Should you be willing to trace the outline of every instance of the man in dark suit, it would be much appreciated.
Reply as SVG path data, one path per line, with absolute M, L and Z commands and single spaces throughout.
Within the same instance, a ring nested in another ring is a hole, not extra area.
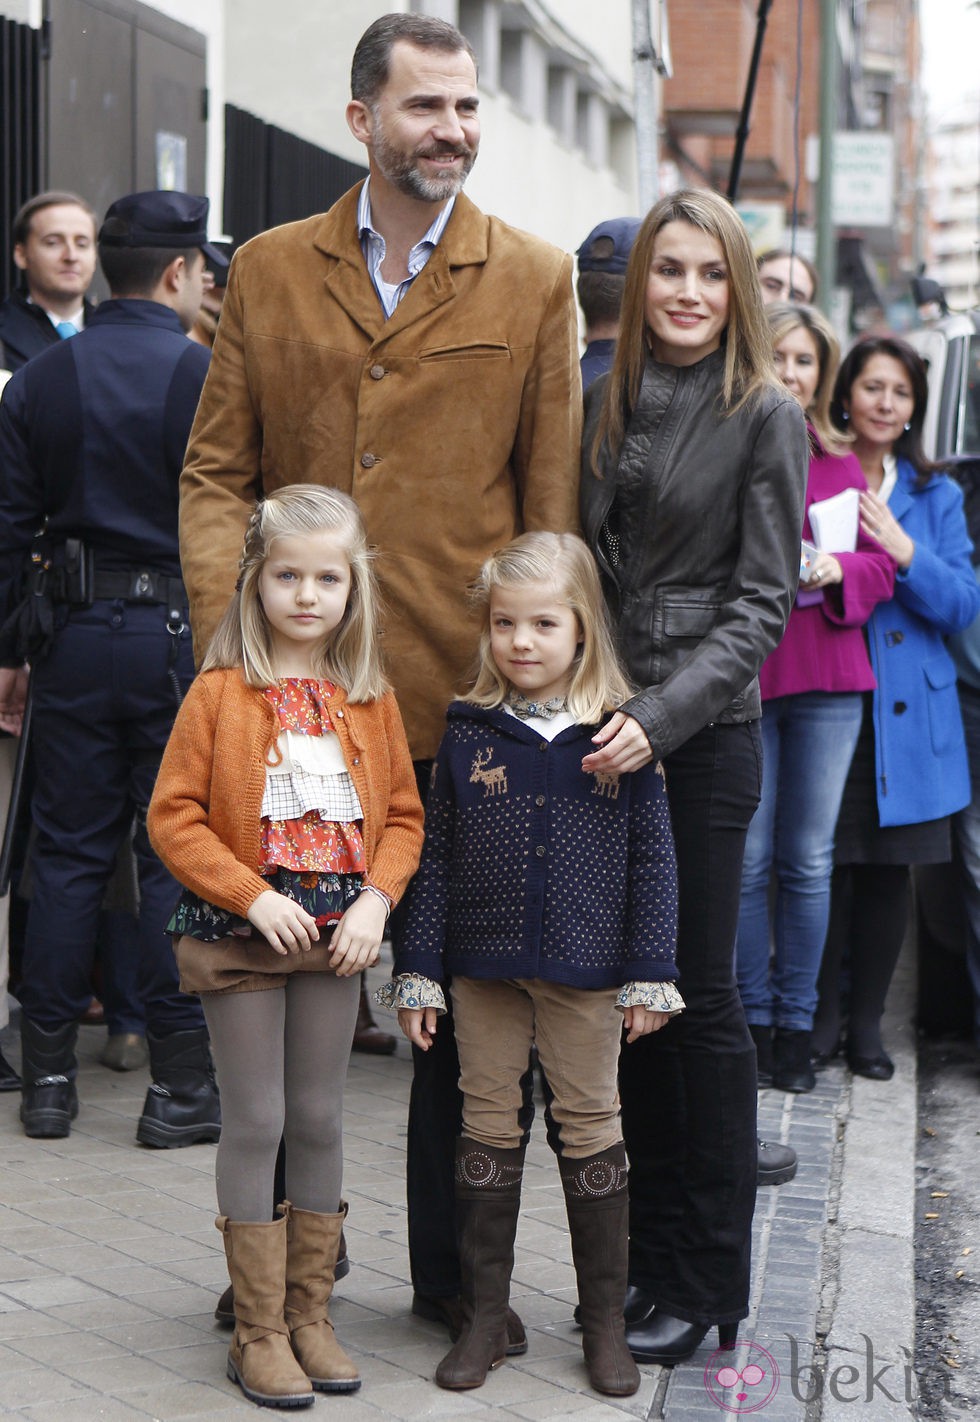
M 14 261 L 23 276 L 23 287 L 14 291 L 0 306 L 0 366 L 13 372 L 43 351 L 83 329 L 94 308 L 84 299 L 92 282 L 96 265 L 95 215 L 84 199 L 68 191 L 47 191 L 33 197 L 19 211 L 13 223 Z

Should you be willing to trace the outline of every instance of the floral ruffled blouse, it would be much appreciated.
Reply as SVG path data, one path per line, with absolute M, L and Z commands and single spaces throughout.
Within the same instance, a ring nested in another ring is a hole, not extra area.
M 262 855 L 260 871 L 269 888 L 298 902 L 321 926 L 337 921 L 362 892 L 365 856 L 360 824 L 364 813 L 330 721 L 329 701 L 336 689 L 326 680 L 287 677 L 266 688 L 264 693 L 276 712 L 280 726 L 276 763 L 268 765 L 260 820 Z M 256 931 L 246 919 L 213 905 L 185 889 L 182 893 L 167 931 L 212 943 L 230 935 L 250 937 Z

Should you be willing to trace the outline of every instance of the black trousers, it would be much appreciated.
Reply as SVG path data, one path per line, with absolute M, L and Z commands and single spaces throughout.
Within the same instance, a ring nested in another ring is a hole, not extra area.
M 185 690 L 194 676 L 189 631 L 176 639 L 167 631 L 167 606 L 111 600 L 74 612 L 57 634 L 51 652 L 34 667 L 32 740 L 36 769 L 32 808 L 36 837 L 32 866 L 33 886 L 18 993 L 26 1018 L 49 1032 L 77 1018 L 89 1002 L 99 913 L 120 847 L 136 819 L 135 851 L 140 893 L 138 936 L 132 946 L 133 966 L 149 1029 L 160 1036 L 205 1025 L 199 1001 L 180 992 L 171 939 L 165 930 L 180 888 L 151 848 L 146 831 L 146 810 L 177 708 L 177 686 Z
M 745 838 L 761 789 L 761 739 L 758 723 L 707 726 L 665 760 L 666 781 L 677 853 L 679 892 L 678 984 L 687 1009 L 661 1031 L 624 1046 L 619 1065 L 624 1135 L 630 1166 L 630 1282 L 649 1292 L 663 1311 L 698 1325 L 740 1320 L 747 1315 L 750 1278 L 751 1228 L 756 1192 L 756 1060 L 736 985 L 734 951 Z

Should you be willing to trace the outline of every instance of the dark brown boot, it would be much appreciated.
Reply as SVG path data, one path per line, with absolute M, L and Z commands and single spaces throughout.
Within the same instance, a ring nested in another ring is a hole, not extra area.
M 500 1150 L 461 1136 L 457 1144 L 455 1183 L 457 1228 L 462 1286 L 463 1329 L 457 1342 L 440 1363 L 434 1378 L 440 1387 L 459 1391 L 482 1386 L 488 1371 L 502 1363 L 508 1350 L 507 1312 L 521 1191 L 524 1154 L 523 1148 Z
M 627 1285 L 628 1229 L 627 1165 L 624 1145 L 620 1143 L 586 1159 L 559 1158 L 579 1294 L 579 1314 L 583 1331 L 583 1350 L 591 1384 L 596 1391 L 612 1396 L 630 1396 L 638 1390 L 641 1378 L 626 1344 L 623 1308 Z

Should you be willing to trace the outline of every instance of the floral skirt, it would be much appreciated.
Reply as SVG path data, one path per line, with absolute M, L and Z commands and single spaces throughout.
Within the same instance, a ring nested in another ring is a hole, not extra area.
M 364 877 L 360 874 L 304 872 L 278 867 L 263 876 L 269 889 L 295 901 L 316 920 L 318 928 L 335 923 L 360 895 Z M 212 943 L 231 937 L 246 938 L 258 937 L 258 931 L 246 919 L 211 904 L 186 889 L 182 893 L 165 931 L 177 937 L 191 937 L 201 942 Z

